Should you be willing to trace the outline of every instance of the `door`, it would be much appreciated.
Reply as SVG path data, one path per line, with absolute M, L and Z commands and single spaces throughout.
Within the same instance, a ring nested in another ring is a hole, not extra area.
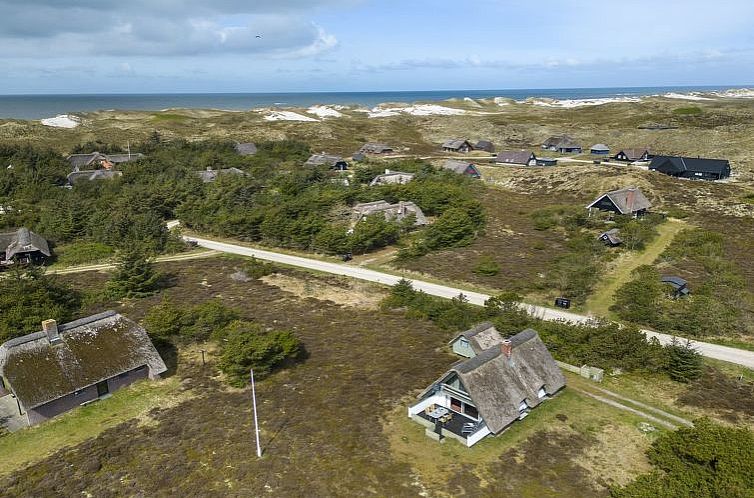
M 109 389 L 107 381 L 103 381 L 96 384 L 97 392 L 98 397 L 101 397 L 109 393 Z

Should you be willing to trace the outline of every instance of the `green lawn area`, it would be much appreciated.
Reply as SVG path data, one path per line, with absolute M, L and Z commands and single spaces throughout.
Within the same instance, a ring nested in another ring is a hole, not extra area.
M 597 316 L 615 318 L 609 308 L 613 303 L 616 290 L 629 281 L 634 270 L 643 265 L 650 265 L 663 253 L 680 231 L 688 227 L 687 223 L 681 220 L 671 219 L 658 226 L 658 236 L 640 253 L 625 253 L 617 260 L 615 264 L 602 278 L 585 304 L 585 310 Z
M 179 381 L 175 376 L 167 379 L 155 382 L 143 381 L 118 391 L 108 398 L 76 409 L 40 425 L 0 437 L 0 454 L 4 456 L 0 461 L 0 475 L 5 475 L 44 458 L 65 447 L 73 446 L 98 435 L 102 432 L 127 420 L 144 416 L 154 407 L 175 404 L 176 399 L 175 392 Z

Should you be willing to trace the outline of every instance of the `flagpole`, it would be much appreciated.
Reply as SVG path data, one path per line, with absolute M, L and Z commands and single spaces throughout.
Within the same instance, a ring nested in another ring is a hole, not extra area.
M 252 391 L 252 395 L 253 409 L 255 430 L 256 442 L 257 456 L 261 458 L 262 454 L 260 443 L 259 430 L 257 414 L 256 398 L 255 391 L 255 384 L 254 380 L 253 369 L 250 369 L 250 376 Z

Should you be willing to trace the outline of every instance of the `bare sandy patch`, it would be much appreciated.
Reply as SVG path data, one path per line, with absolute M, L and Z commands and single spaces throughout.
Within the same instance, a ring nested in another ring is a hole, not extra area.
M 651 443 L 651 439 L 636 428 L 631 426 L 610 424 L 605 426 L 602 431 L 595 435 L 596 443 L 586 448 L 582 456 L 578 461 L 579 465 L 586 469 L 595 480 L 595 484 L 606 485 L 624 485 L 631 481 L 640 474 L 651 471 L 651 466 L 645 454 Z
M 330 279 L 333 283 L 313 278 L 305 279 L 278 273 L 262 277 L 261 280 L 267 284 L 271 285 L 302 298 L 312 298 L 325 301 L 329 300 L 339 304 L 362 309 L 373 310 L 378 309 L 380 301 L 386 296 L 386 292 L 370 284 L 354 281 Z

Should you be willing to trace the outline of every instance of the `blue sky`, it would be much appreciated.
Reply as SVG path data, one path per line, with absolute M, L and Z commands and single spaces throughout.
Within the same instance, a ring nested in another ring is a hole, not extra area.
M 754 85 L 754 3 L 749 0 L 721 0 L 714 3 L 691 0 L 547 0 L 511 1 L 469 0 L 460 3 L 443 0 L 129 0 L 0 0 L 0 63 L 4 69 L 0 84 L 0 93 L 243 92 L 413 90 L 688 85 Z

